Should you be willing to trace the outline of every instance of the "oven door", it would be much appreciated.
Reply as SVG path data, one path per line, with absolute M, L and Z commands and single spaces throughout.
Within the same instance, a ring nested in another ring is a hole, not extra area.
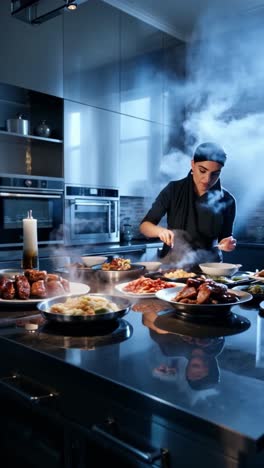
M 37 220 L 38 244 L 52 244 L 63 243 L 63 192 L 49 193 L 27 192 L 14 192 L 10 191 L 6 192 L 0 191 L 0 246 L 23 246 L 23 227 L 22 220 L 27 217 L 28 210 L 32 210 L 32 215 Z
M 91 242 L 96 243 L 101 242 L 115 242 L 119 241 L 118 208 L 118 200 L 97 200 L 78 199 L 72 200 L 68 200 L 69 205 L 68 209 L 69 211 L 68 228 L 70 232 L 70 242 L 74 244 L 81 244 L 84 242 Z

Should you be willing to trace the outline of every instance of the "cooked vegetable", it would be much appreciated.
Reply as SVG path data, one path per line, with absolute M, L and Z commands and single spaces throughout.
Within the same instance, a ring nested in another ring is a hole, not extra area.
M 51 312 L 55 313 L 59 313 L 67 315 L 84 315 L 82 316 L 93 315 L 100 313 L 114 312 L 120 309 L 117 304 L 109 301 L 105 298 L 100 296 L 92 296 L 86 295 L 82 296 L 73 298 L 67 298 L 64 303 L 56 303 L 51 306 Z
M 247 290 L 248 290 L 248 292 L 254 295 L 259 294 L 264 294 L 264 286 L 258 285 L 253 285 L 249 286 Z

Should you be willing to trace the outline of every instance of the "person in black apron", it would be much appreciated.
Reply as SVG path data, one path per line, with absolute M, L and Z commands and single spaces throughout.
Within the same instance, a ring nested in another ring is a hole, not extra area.
M 236 248 L 236 240 L 233 236 L 233 226 L 236 214 L 236 202 L 234 196 L 221 186 L 220 175 L 226 160 L 226 154 L 220 146 L 211 142 L 206 142 L 196 148 L 191 164 L 191 170 L 184 179 L 172 181 L 162 190 L 154 202 L 151 208 L 140 223 L 140 232 L 148 238 L 158 238 L 165 244 L 160 257 L 166 257 L 167 263 L 173 263 L 182 268 L 205 262 L 223 261 L 222 251 L 229 252 Z M 165 214 L 167 218 L 167 228 L 158 225 Z

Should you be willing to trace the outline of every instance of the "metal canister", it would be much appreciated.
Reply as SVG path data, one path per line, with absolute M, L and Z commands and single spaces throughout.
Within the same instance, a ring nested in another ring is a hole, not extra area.
M 22 114 L 18 114 L 17 117 L 18 118 L 8 119 L 7 122 L 7 131 L 9 132 L 16 133 L 24 135 L 28 135 L 29 133 L 29 121 L 25 119 L 24 119 Z

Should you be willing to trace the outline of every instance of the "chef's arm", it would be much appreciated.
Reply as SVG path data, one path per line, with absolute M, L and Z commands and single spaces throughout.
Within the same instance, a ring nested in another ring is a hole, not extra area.
M 174 232 L 168 229 L 154 224 L 149 221 L 143 221 L 140 225 L 139 229 L 142 234 L 150 238 L 157 237 L 163 242 L 168 245 L 168 246 L 173 247 L 174 243 Z

